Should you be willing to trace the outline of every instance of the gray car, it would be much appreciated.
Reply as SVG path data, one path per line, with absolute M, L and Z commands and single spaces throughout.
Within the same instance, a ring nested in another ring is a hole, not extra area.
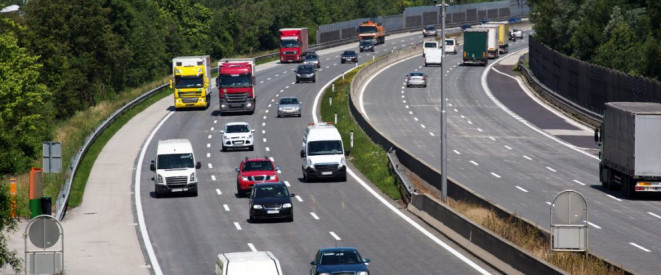
M 438 32 L 435 26 L 431 25 L 427 25 L 423 30 L 423 37 L 427 37 L 430 36 L 436 37 L 438 36 Z
M 426 81 L 427 75 L 421 72 L 417 71 L 412 71 L 414 72 L 410 72 L 407 76 L 406 85 L 408 87 L 417 86 L 422 87 L 426 87 L 427 85 Z
M 286 97 L 281 97 L 279 102 L 278 104 L 277 113 L 277 117 L 288 116 L 295 116 L 300 117 L 301 115 L 301 106 L 300 102 L 296 97 L 290 96 L 284 96 Z
M 315 53 L 314 52 L 310 52 L 305 56 L 304 61 L 306 64 L 310 64 L 316 67 L 316 68 L 320 68 L 320 60 L 319 56 Z

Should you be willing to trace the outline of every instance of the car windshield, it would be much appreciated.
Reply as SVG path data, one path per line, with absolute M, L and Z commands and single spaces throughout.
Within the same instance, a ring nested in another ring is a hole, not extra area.
M 270 185 L 262 186 L 259 185 L 255 186 L 255 191 L 254 196 L 255 198 L 274 197 L 288 197 L 289 195 L 288 191 L 284 185 Z
M 199 88 L 203 87 L 204 83 L 204 81 L 203 77 L 184 77 L 176 76 L 175 79 L 174 83 L 175 88 L 179 89 L 186 88 Z
M 194 161 L 192 152 L 187 154 L 170 154 L 158 155 L 157 160 L 157 169 L 179 169 L 194 168 Z
M 318 56 L 314 55 L 307 55 L 305 58 L 305 60 L 311 61 L 315 61 L 319 59 Z
M 360 44 L 366 46 L 370 46 L 372 45 L 372 41 L 370 40 L 361 40 Z
M 353 51 L 346 51 L 342 54 L 345 56 L 353 56 L 357 54 Z
M 454 45 L 454 41 L 452 40 L 445 40 L 445 45 L 449 45 L 450 46 Z
M 245 163 L 244 164 L 242 172 L 243 171 L 257 171 L 270 170 L 274 170 L 271 162 L 269 161 L 250 161 Z
M 310 65 L 302 65 L 297 68 L 297 72 L 301 73 L 305 73 L 312 72 L 314 71 L 314 67 Z
M 356 251 L 347 250 L 343 251 L 324 252 L 322 253 L 319 261 L 319 265 L 330 265 L 353 264 L 357 264 L 362 262 L 360 256 Z
M 330 140 L 326 141 L 315 141 L 309 142 L 308 147 L 308 155 L 312 156 L 315 155 L 327 155 L 342 154 L 342 145 L 341 141 L 337 140 Z
M 280 103 L 282 105 L 294 104 L 298 104 L 298 100 L 295 98 L 281 98 Z
M 429 31 L 435 30 L 437 29 L 433 26 L 427 26 L 425 29 Z
M 226 128 L 225 132 L 228 133 L 245 133 L 250 132 L 249 126 L 244 124 L 240 124 L 238 125 L 227 125 Z
M 219 86 L 223 88 L 232 87 L 250 87 L 251 83 L 251 78 L 249 75 L 241 76 L 236 76 L 226 75 L 224 74 L 220 76 L 220 81 Z
M 414 72 L 410 73 L 410 76 L 423 76 L 423 73 L 419 72 Z
M 283 48 L 294 48 L 299 47 L 299 45 L 298 40 L 290 39 L 283 39 L 285 40 L 281 40 L 280 47 Z
M 438 45 L 434 42 L 428 42 L 430 43 L 425 43 L 424 46 L 426 48 L 436 48 L 437 46 Z

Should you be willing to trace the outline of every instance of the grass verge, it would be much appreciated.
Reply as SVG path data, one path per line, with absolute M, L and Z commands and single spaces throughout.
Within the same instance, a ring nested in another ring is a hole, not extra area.
M 344 78 L 340 78 L 334 82 L 335 91 L 334 93 L 331 86 L 324 91 L 321 104 L 321 113 L 322 121 L 334 121 L 334 115 L 337 114 L 337 121 L 336 126 L 342 136 L 343 142 L 345 149 L 350 147 L 350 131 L 353 130 L 354 134 L 354 145 L 348 158 L 355 167 L 382 191 L 392 199 L 397 200 L 401 199 L 401 194 L 395 178 L 390 173 L 388 169 L 388 160 L 386 152 L 378 145 L 373 142 L 363 131 L 353 118 L 349 109 L 349 101 L 350 85 L 353 78 L 359 69 L 356 69 L 346 74 Z M 328 99 L 332 97 L 332 104 Z M 361 68 L 366 65 L 358 67 Z

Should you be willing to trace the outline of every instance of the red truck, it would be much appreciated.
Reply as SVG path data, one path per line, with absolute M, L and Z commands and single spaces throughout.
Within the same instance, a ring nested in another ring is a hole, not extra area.
M 284 28 L 280 30 L 280 59 L 281 63 L 288 62 L 303 62 L 303 58 L 305 54 L 308 50 L 308 28 Z
M 219 68 L 218 73 L 217 84 L 219 91 L 219 102 L 221 114 L 233 112 L 246 112 L 254 114 L 256 98 L 254 89 L 255 81 L 255 60 L 251 58 L 228 58 L 226 59 L 221 59 L 218 64 Z

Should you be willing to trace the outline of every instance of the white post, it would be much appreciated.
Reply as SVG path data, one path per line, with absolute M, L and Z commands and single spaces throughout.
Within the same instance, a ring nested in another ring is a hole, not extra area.
M 353 130 L 350 130 L 350 147 L 353 148 L 354 133 Z
M 334 113 L 334 124 L 337 124 L 337 113 Z

